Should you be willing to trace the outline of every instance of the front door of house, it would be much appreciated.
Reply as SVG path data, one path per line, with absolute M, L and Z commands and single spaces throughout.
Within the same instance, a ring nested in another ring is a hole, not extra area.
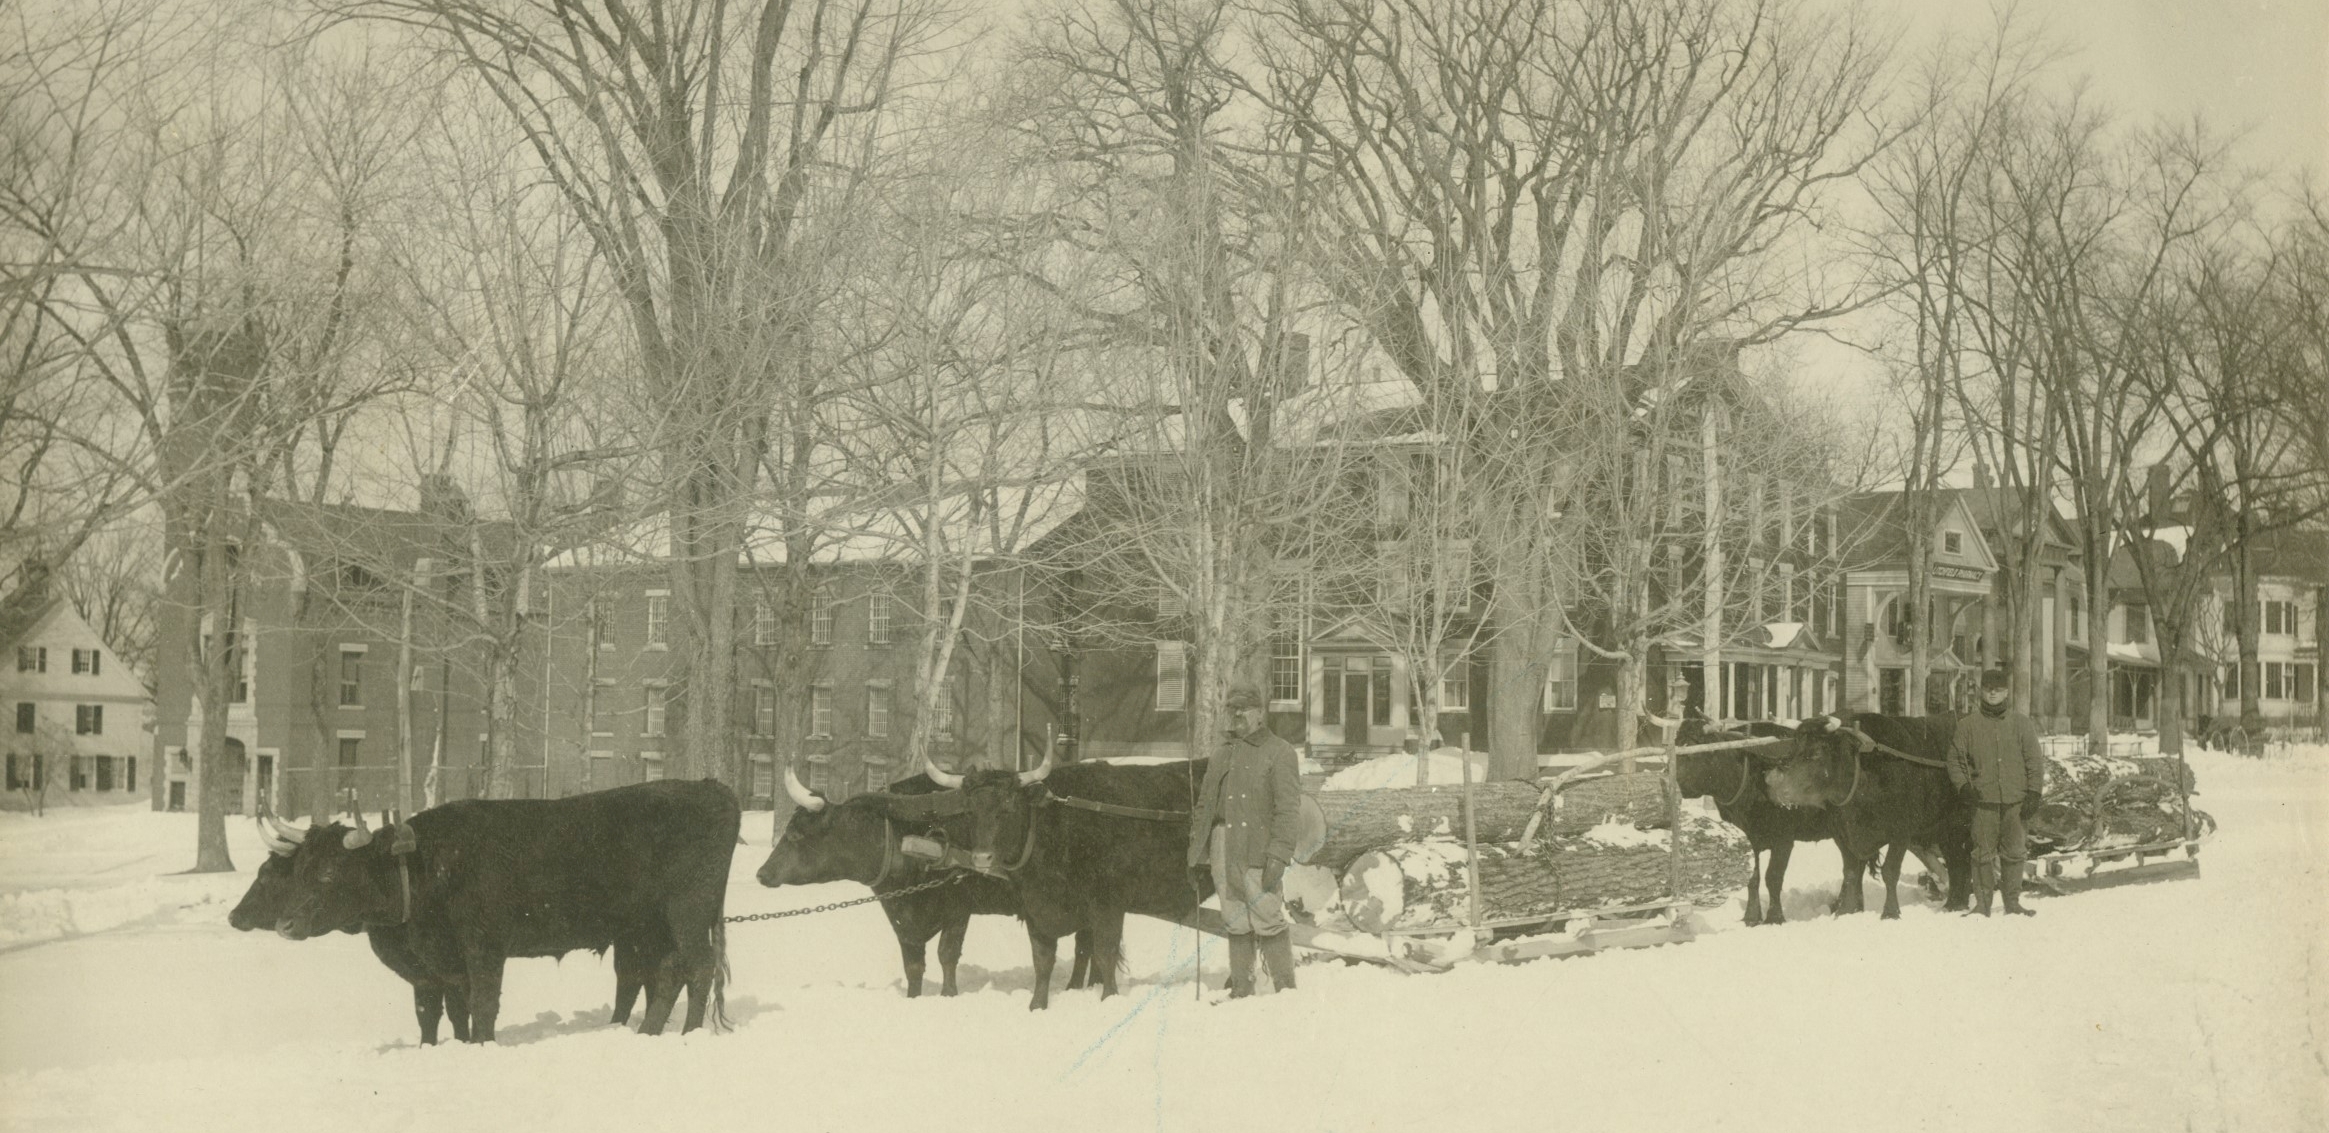
M 1371 674 L 1367 669 L 1354 667 L 1341 674 L 1344 734 L 1344 741 L 1347 746 L 1365 746 L 1369 741 L 1370 699 Z M 1354 666 L 1365 662 L 1353 662 Z

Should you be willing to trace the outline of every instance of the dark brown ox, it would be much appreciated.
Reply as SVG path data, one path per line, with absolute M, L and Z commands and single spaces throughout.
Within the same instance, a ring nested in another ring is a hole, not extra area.
M 1750 925 L 1784 923 L 1784 883 L 1795 843 L 1833 841 L 1832 817 L 1825 808 L 1793 809 L 1774 803 L 1766 787 L 1757 748 L 1679 754 L 1676 774 L 1684 797 L 1713 797 L 1721 819 L 1744 832 L 1750 842 L 1753 866 L 1746 897 L 1745 922 Z M 1685 722 L 1675 742 L 1683 746 L 1769 736 L 1793 740 L 1793 732 L 1770 724 L 1750 724 L 1746 733 L 1707 730 L 1700 719 Z M 1846 876 L 1855 876 L 1861 866 L 1845 854 L 1842 867 Z M 1764 887 L 1770 896 L 1767 910 L 1761 898 Z
M 440 1023 L 449 1021 L 455 1041 L 468 1041 L 469 1011 L 465 972 L 443 972 L 430 968 L 421 957 L 407 925 L 347 926 L 336 931 L 364 933 L 377 960 L 411 985 L 415 1012 L 424 1046 L 438 1043 Z M 229 925 L 239 931 L 276 930 L 291 897 L 293 868 L 290 858 L 308 831 L 270 818 L 258 820 L 260 836 L 270 853 L 255 872 L 254 881 L 229 915 Z M 617 981 L 611 1024 L 626 1024 L 650 973 L 660 960 L 659 954 L 647 954 L 634 945 L 613 950 Z M 393 815 L 383 814 L 384 827 L 397 823 Z
M 276 929 L 293 940 L 361 927 L 404 926 L 419 960 L 433 973 L 458 973 L 468 995 L 468 1041 L 492 1041 L 505 959 L 615 948 L 619 978 L 642 978 L 648 998 L 642 1032 L 660 1033 L 684 988 L 690 1002 L 683 1031 L 717 1018 L 725 979 L 723 908 L 726 879 L 741 819 L 735 794 L 717 781 L 657 781 L 554 800 L 463 800 L 427 810 L 378 832 L 334 823 L 310 828 L 285 854 L 293 873 Z
M 1841 719 L 1829 715 L 1804 721 L 1780 763 L 1764 773 L 1771 799 L 1786 808 L 1825 811 L 1846 862 L 1867 862 L 1883 851 L 1882 873 L 1886 892 L 1883 917 L 1899 917 L 1898 880 L 1904 856 L 1917 846 L 1938 846 L 1948 881 L 1947 909 L 1963 909 L 1970 887 L 1970 816 L 1949 779 L 1945 761 L 1954 726 L 1953 717 L 1893 717 L 1864 713 Z M 1865 910 L 1861 870 L 1847 867 L 1838 907 L 1843 914 Z
M 1192 799 L 1206 769 L 1206 760 L 1140 766 L 1076 763 L 1055 767 L 1049 759 L 1034 772 L 974 771 L 958 779 L 973 817 L 971 864 L 983 873 L 1008 879 L 1016 891 L 1029 936 L 1035 972 L 1032 1011 L 1046 1008 L 1059 937 L 1075 932 L 1092 933 L 1092 960 L 1103 998 L 1116 992 L 1122 951 L 1122 925 L 1125 914 L 1139 914 L 1190 924 L 1211 888 L 1209 879 L 1194 879 L 1186 865 Z
M 788 767 L 783 780 L 795 808 L 756 876 L 761 885 L 772 887 L 854 881 L 874 889 L 898 942 L 908 998 L 920 996 L 924 982 L 928 941 L 937 936 L 942 996 L 957 995 L 959 962 L 972 915 L 1019 915 L 1017 893 L 1006 880 L 948 868 L 906 852 L 909 837 L 943 849 L 965 845 L 972 834 L 967 802 L 933 776 L 959 783 L 959 778 L 936 770 L 892 783 L 879 792 L 865 792 L 835 803 L 804 786 Z M 1090 934 L 1079 933 L 1069 991 L 1084 986 L 1090 970 Z

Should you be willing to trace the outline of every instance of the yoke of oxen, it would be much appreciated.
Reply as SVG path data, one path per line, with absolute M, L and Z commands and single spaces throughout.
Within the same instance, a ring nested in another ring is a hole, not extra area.
M 1865 736 L 1845 728 L 1833 717 L 1816 717 L 1802 723 L 1791 742 L 1767 748 L 1758 754 L 1766 763 L 1766 787 L 1773 802 L 1794 809 L 1843 805 L 1857 789 Z

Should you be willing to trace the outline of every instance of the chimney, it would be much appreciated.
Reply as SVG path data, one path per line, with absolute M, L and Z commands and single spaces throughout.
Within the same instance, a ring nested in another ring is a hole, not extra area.
M 1277 388 L 1290 392 L 1306 388 L 1315 381 L 1310 362 L 1310 337 L 1305 333 L 1288 332 L 1282 335 L 1279 360 L 1280 372 Z
M 2147 499 L 2151 520 L 2155 523 L 2166 522 L 2171 516 L 2173 503 L 2171 481 L 2167 464 L 2155 463 L 2146 470 Z
M 1973 487 L 1977 489 L 1987 489 L 1992 487 L 1990 471 L 1985 461 L 1977 457 L 1974 467 Z

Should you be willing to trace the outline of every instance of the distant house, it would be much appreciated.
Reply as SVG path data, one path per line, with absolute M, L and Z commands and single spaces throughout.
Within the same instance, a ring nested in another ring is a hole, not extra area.
M 2254 576 L 2253 613 L 2257 620 L 2258 696 L 2261 714 L 2268 726 L 2322 727 L 2324 693 L 2329 690 L 2329 671 L 2324 670 L 2320 636 L 2329 612 L 2329 531 L 2301 529 L 2274 532 L 2255 539 L 2251 560 Z M 2212 712 L 2220 719 L 2236 719 L 2240 712 L 2240 663 L 2221 608 L 2234 600 L 2234 578 L 2229 570 L 2220 571 L 2214 597 L 2219 608 L 2211 618 L 2214 628 L 2206 637 L 2212 660 L 2219 666 Z
M 1436 701 L 1438 740 L 1484 750 L 1494 698 L 1521 697 L 1541 754 L 1607 747 L 1615 740 L 1618 669 L 1568 634 L 1551 636 L 1526 683 L 1502 679 L 1493 671 L 1492 580 L 1461 534 L 1423 552 L 1410 539 L 1436 455 L 1451 444 L 1417 407 L 1412 385 L 1400 381 L 1360 385 L 1331 407 L 1315 385 L 1282 410 L 1318 409 L 1327 423 L 1274 438 L 1283 462 L 1315 461 L 1339 472 L 1316 505 L 1331 520 L 1303 561 L 1279 563 L 1255 633 L 1267 639 L 1268 726 L 1328 764 L 1389 752 L 1420 740 L 1426 698 Z M 1668 674 L 1683 678 L 1690 707 L 1737 719 L 1795 719 L 1839 704 L 1842 616 L 1837 577 L 1838 525 L 1830 491 L 1732 470 L 1736 538 L 1725 572 L 1737 579 L 1725 600 L 1722 641 L 1705 644 L 1699 534 L 1685 522 L 1668 531 L 1652 604 L 1676 611 L 1649 647 L 1644 674 L 1651 711 L 1664 711 Z M 1087 756 L 1178 755 L 1188 752 L 1195 633 L 1181 596 L 1168 585 L 1121 569 L 1106 583 L 1068 575 L 1066 667 L 1074 693 L 1067 720 Z M 1110 501 L 1168 478 L 1142 472 L 1143 461 L 1172 465 L 1176 431 L 1166 427 L 1149 446 L 1099 462 L 1089 473 L 1091 505 L 1054 537 L 1074 561 L 1073 545 L 1105 544 L 1115 511 L 1142 512 Z M 1682 383 L 1677 411 L 1696 444 L 1704 405 L 1747 406 L 1733 350 L 1708 348 L 1708 380 Z M 1427 597 L 1419 575 L 1383 561 L 1390 552 L 1445 557 Z M 1417 688 L 1415 652 L 1436 642 L 1445 650 L 1437 688 Z M 1697 493 L 1695 458 L 1660 474 L 1665 491 Z M 1606 628 L 1603 613 L 1580 601 L 1568 613 L 1572 625 Z M 1543 392 L 1511 391 L 1497 413 L 1534 412 L 1519 400 Z M 1757 418 L 1750 406 L 1725 419 L 1733 429 Z
M 395 805 L 408 757 L 419 798 L 433 772 L 438 799 L 471 797 L 482 792 L 479 761 L 486 738 L 480 651 L 447 613 L 468 603 L 468 526 L 437 510 L 415 511 L 269 500 L 264 506 L 260 545 L 237 550 L 247 581 L 236 599 L 228 647 L 236 675 L 228 696 L 224 760 L 229 762 L 230 813 L 312 813 L 352 801 L 372 810 Z M 190 619 L 199 564 L 186 559 L 166 565 L 156 666 L 153 802 L 157 809 L 191 809 L 198 804 L 191 751 L 203 728 L 186 647 L 195 639 Z M 536 762 L 523 759 L 515 774 L 521 796 L 544 796 L 546 771 Z M 398 688 L 400 647 L 412 645 L 406 688 Z M 522 754 L 542 750 L 530 733 L 515 745 Z M 534 687 L 529 673 L 520 672 L 521 689 Z
M 778 778 L 789 765 L 808 787 L 837 799 L 918 773 L 906 750 L 924 699 L 916 665 L 929 618 L 915 542 L 893 516 L 867 515 L 848 525 L 855 534 L 824 542 L 808 564 L 814 584 L 798 689 L 781 689 L 774 594 L 786 551 L 781 541 L 753 539 L 738 562 L 736 686 L 729 697 L 743 748 L 745 801 L 752 809 L 776 806 Z M 540 698 L 527 709 L 544 721 L 541 740 L 551 793 L 564 794 L 662 778 L 685 693 L 672 681 L 675 604 L 667 571 L 669 539 L 653 518 L 551 559 Z M 1032 766 L 1056 731 L 1067 688 L 1041 628 L 1046 591 L 1030 585 L 1020 569 L 965 520 L 950 527 L 949 539 L 970 540 L 974 582 L 961 636 L 932 705 L 930 757 L 942 767 Z M 1035 541 L 1075 511 L 1079 487 L 1072 483 L 1006 490 L 989 506 L 1022 520 L 1011 541 Z M 802 729 L 787 727 L 782 692 L 801 693 Z
M 0 807 L 23 809 L 38 805 L 76 805 L 132 801 L 145 796 L 153 771 L 150 750 L 152 699 L 141 680 L 66 600 L 27 595 L 0 610 L 0 700 L 10 717 L 5 733 L 6 793 L 0 796 Z

